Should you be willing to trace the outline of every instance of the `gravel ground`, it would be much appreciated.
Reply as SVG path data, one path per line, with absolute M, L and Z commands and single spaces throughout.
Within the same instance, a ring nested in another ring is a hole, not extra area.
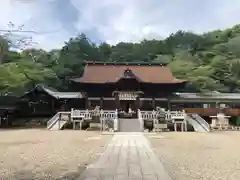
M 101 136 L 99 132 L 72 131 L 70 130 L 58 131 L 38 130 L 4 130 L 0 131 L 0 175 L 1 173 L 0 179 L 18 180 L 43 179 L 51 180 L 76 179 L 85 168 L 87 164 L 91 163 L 96 158 L 100 155 L 111 136 Z
M 173 180 L 240 180 L 240 145 L 239 141 L 240 137 L 240 132 L 220 132 L 204 133 L 188 132 L 184 133 L 178 132 L 174 133 L 171 132 L 167 133 L 159 133 L 156 135 L 147 135 L 157 156 L 160 158 L 169 174 L 172 176 Z

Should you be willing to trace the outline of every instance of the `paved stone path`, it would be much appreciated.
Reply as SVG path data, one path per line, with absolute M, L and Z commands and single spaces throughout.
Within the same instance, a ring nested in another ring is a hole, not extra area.
M 108 145 L 105 151 L 99 159 L 98 161 L 88 167 L 81 175 L 79 180 L 172 180 L 168 174 L 165 170 L 162 164 L 152 151 L 149 141 L 146 139 L 142 133 L 119 133 L 114 135 L 111 141 Z

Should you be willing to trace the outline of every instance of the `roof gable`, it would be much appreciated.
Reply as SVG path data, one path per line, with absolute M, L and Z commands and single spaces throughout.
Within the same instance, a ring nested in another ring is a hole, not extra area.
M 165 84 L 177 83 L 181 83 L 185 82 L 185 81 L 177 79 L 172 75 L 172 73 L 168 67 L 161 65 L 148 65 L 144 64 L 140 65 L 124 64 L 112 64 L 114 63 L 107 64 L 91 63 L 85 65 L 83 76 L 80 78 L 73 79 L 74 81 L 84 83 L 116 83 L 119 79 L 124 78 L 134 77 L 138 80 L 144 83 L 154 83 L 158 84 L 159 83 Z
M 119 77 L 118 81 L 122 80 L 123 79 L 134 79 L 140 82 L 141 82 L 141 79 L 134 74 L 131 69 L 128 68 L 124 70 L 123 74 Z

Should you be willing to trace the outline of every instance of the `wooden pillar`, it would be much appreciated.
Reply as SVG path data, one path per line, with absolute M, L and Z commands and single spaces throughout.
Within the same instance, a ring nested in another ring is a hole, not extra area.
M 115 97 L 115 109 L 119 109 L 120 107 L 120 103 L 119 96 L 117 94 Z
M 167 104 L 168 102 L 168 110 L 171 110 L 171 100 L 169 98 Z
M 62 122 L 60 122 L 62 119 L 62 114 L 60 112 L 59 116 L 58 125 L 58 130 L 60 130 L 60 123 Z
M 54 105 L 54 100 L 51 101 L 52 110 L 55 114 L 55 107 L 54 109 L 55 103 Z
M 155 101 L 155 97 L 152 97 L 152 109 L 155 109 L 155 103 L 156 105 Z
M 85 98 L 85 109 L 88 109 L 89 107 L 89 100 L 87 95 Z
M 68 100 L 64 100 L 64 111 L 67 111 L 67 105 L 68 107 L 67 103 L 68 105 Z
M 103 109 L 104 102 L 104 98 L 102 96 L 100 99 L 100 109 Z
M 140 109 L 140 98 L 138 96 L 135 101 L 135 106 L 136 110 Z

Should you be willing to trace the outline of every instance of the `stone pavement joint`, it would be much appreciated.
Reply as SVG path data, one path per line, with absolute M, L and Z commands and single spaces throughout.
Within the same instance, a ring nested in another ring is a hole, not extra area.
M 118 133 L 120 134 L 115 134 L 102 155 L 96 162 L 88 167 L 80 176 L 79 180 L 171 180 L 171 178 L 165 170 L 163 165 L 153 151 L 148 140 L 143 133 Z

